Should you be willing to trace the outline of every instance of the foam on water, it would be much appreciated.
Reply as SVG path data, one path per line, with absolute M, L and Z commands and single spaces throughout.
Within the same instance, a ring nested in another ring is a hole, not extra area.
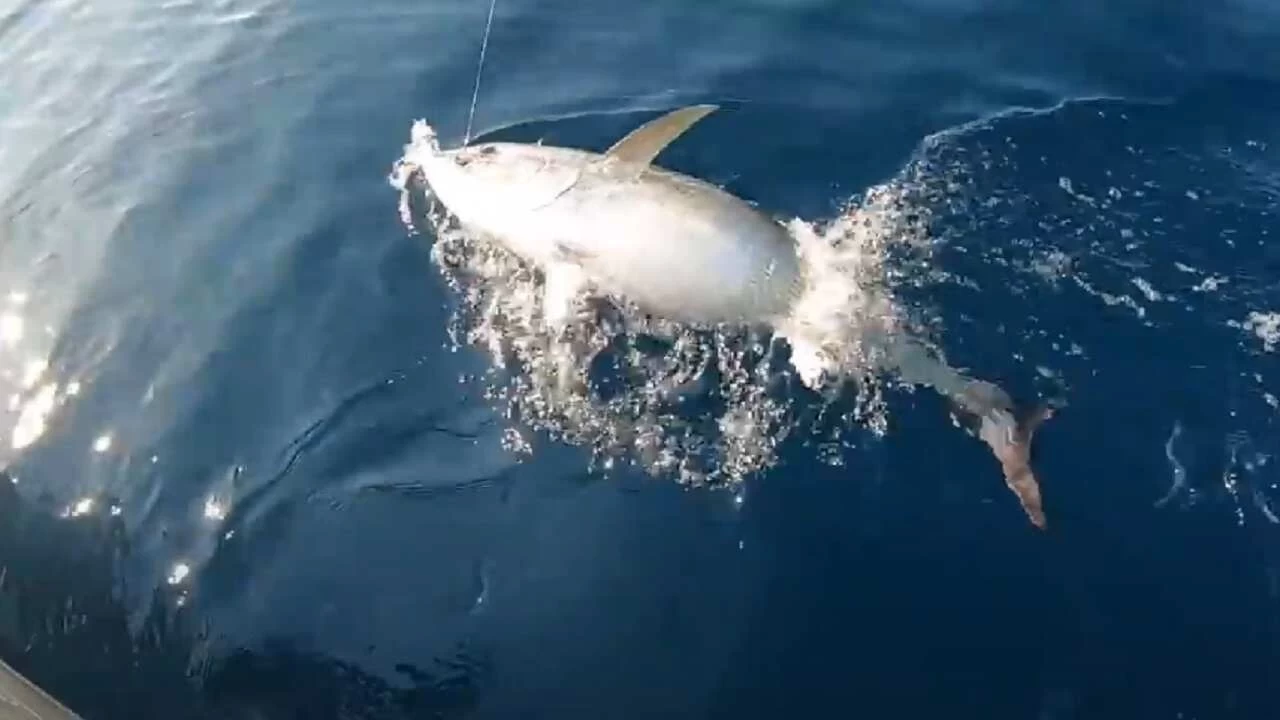
M 1272 352 L 1280 343 L 1280 312 L 1263 313 L 1254 311 L 1250 313 L 1247 320 L 1243 324 L 1244 329 L 1252 331 L 1262 342 L 1264 349 L 1268 352 Z

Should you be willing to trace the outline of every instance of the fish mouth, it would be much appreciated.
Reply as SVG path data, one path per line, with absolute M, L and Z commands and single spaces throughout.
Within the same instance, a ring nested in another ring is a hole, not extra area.
M 411 129 L 411 147 L 419 147 L 425 145 L 433 154 L 437 154 L 441 152 L 438 134 L 433 127 L 424 121 L 420 119 L 415 121 Z
M 404 147 L 404 154 L 393 166 L 388 178 L 391 185 L 405 192 L 429 188 L 429 183 L 426 177 L 424 165 L 432 158 L 438 157 L 442 152 L 437 132 L 422 119 L 414 121 L 411 131 L 409 144 Z
M 398 162 L 389 177 L 390 183 L 401 191 L 400 212 L 402 223 L 413 233 L 423 233 L 425 229 L 439 229 L 447 226 L 451 216 L 436 194 L 421 164 L 407 159 Z

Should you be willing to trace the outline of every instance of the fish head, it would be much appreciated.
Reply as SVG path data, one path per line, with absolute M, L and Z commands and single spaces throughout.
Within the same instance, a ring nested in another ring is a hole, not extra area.
M 576 152 L 530 144 L 502 142 L 480 143 L 453 149 L 442 149 L 434 130 L 420 121 L 414 128 L 413 143 L 406 159 L 420 175 L 432 194 L 453 214 L 466 224 L 480 222 L 484 217 L 539 209 L 555 200 L 578 180 L 584 161 Z
M 461 198 L 482 194 L 492 199 L 501 196 L 506 196 L 518 191 L 536 171 L 536 167 L 531 167 L 513 152 L 503 152 L 501 143 L 483 143 L 449 150 L 438 151 L 422 165 L 423 177 L 434 193 L 443 197 Z

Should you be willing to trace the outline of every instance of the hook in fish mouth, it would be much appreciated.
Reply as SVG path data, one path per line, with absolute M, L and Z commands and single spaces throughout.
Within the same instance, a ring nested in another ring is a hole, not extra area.
M 486 144 L 487 145 L 472 146 L 461 148 L 451 153 L 453 161 L 460 167 L 465 167 L 473 162 L 478 161 L 482 162 L 494 158 L 498 153 L 498 149 L 492 145 Z

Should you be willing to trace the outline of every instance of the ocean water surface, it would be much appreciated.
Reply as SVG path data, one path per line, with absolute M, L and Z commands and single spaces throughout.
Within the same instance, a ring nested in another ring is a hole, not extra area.
M 1042 532 L 1028 524 L 987 449 L 955 426 L 941 397 L 868 372 L 840 394 L 820 396 L 786 380 L 764 337 L 683 329 L 613 336 L 609 318 L 586 330 L 618 363 L 558 351 L 522 323 L 537 278 L 441 229 L 387 181 L 422 118 L 451 146 L 463 141 L 488 5 L 481 0 L 270 1 L 0 0 L 0 656 L 87 718 L 696 718 L 855 717 L 1259 719 L 1280 717 L 1280 70 L 1280 7 L 1268 2 L 959 2 L 498 0 L 474 117 L 477 137 L 602 149 L 658 112 L 701 101 L 722 106 L 660 156 L 662 165 L 719 183 L 809 237 L 842 243 L 828 264 L 851 323 L 888 305 L 959 368 L 999 384 L 1025 404 L 1050 396 L 1067 403 L 1038 433 L 1034 456 L 1051 524 Z M 686 395 L 680 414 L 664 414 L 659 385 Z M 593 378 L 589 393 L 558 384 L 575 372 Z

